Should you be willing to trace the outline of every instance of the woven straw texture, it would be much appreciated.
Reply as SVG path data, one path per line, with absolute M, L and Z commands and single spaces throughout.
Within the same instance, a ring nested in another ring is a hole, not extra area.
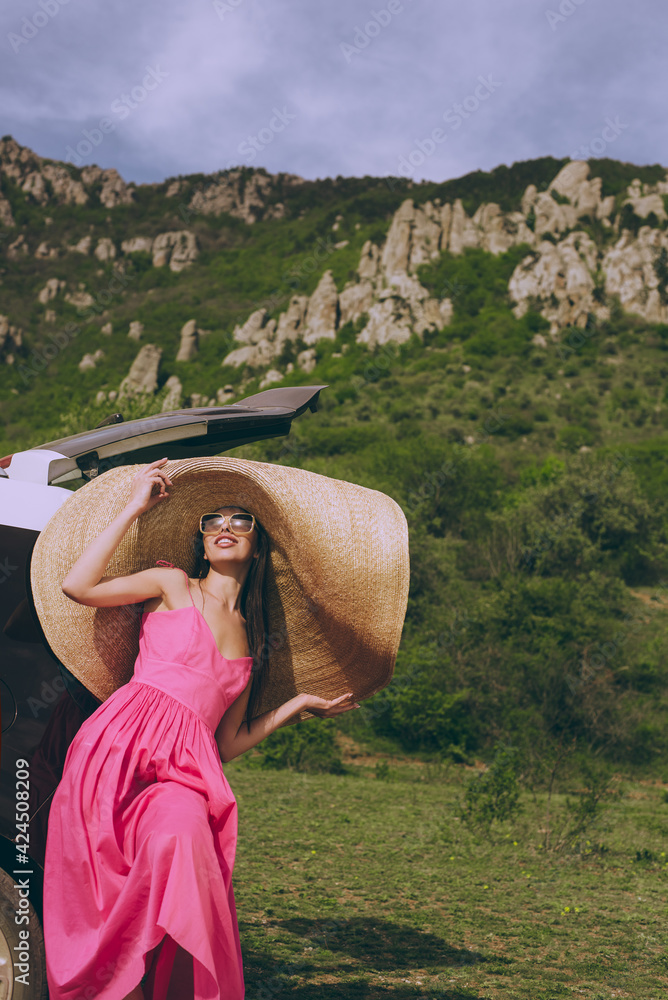
M 228 457 L 173 460 L 160 467 L 172 481 L 168 497 L 135 519 L 109 561 L 103 576 L 128 575 L 153 566 L 158 559 L 169 560 L 193 577 L 195 563 L 194 544 L 201 514 L 234 503 L 254 513 L 270 538 L 266 583 L 269 621 L 269 676 L 260 711 L 272 709 L 301 691 L 331 699 L 351 690 L 358 701 L 370 697 L 391 680 L 406 613 L 409 583 L 408 527 L 402 510 L 394 500 L 380 492 L 304 470 Z M 134 476 L 144 465 L 113 468 L 71 495 L 49 521 L 36 541 L 31 566 L 31 582 L 36 610 L 53 653 L 101 702 L 131 677 L 137 655 L 142 604 L 103 608 L 80 605 L 62 593 L 62 579 L 86 548 L 127 505 Z

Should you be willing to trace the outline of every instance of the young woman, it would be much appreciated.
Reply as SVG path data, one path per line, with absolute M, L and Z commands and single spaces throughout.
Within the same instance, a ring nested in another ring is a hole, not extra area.
M 157 503 L 169 502 L 170 479 L 161 468 L 167 458 L 146 465 L 135 476 L 127 506 L 87 548 L 63 579 L 62 590 L 74 601 L 97 608 L 144 602 L 138 655 L 131 681 L 119 688 L 83 723 L 71 744 L 49 814 L 44 881 L 44 924 L 49 1000 L 242 1000 L 245 991 L 232 879 L 237 834 L 237 806 L 220 764 L 244 753 L 302 710 L 327 718 L 357 707 L 350 692 L 330 701 L 301 692 L 276 709 L 257 715 L 268 662 L 265 635 L 264 573 L 268 551 L 267 534 L 255 517 L 240 506 L 202 512 L 196 544 L 196 579 L 168 563 L 125 576 L 103 576 L 112 555 L 133 521 Z

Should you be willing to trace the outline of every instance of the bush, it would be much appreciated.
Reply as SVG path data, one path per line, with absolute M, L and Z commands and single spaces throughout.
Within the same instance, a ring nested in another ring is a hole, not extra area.
M 519 752 L 516 748 L 497 743 L 494 749 L 494 759 L 489 768 L 470 780 L 466 788 L 463 812 L 463 819 L 469 826 L 489 829 L 494 822 L 502 822 L 515 817 L 521 810 L 519 801 L 520 787 L 518 776 L 520 764 Z
M 335 738 L 335 730 L 330 720 L 315 720 L 280 728 L 259 744 L 262 755 L 260 766 L 264 768 L 283 769 L 288 768 L 302 772 L 322 772 L 338 774 L 346 773 Z

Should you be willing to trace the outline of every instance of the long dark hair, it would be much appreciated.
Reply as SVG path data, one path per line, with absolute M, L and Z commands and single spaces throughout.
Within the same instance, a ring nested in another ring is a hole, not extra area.
M 256 717 L 266 682 L 268 659 L 268 645 L 266 641 L 268 630 L 268 618 L 265 586 L 266 568 L 269 552 L 269 540 L 266 532 L 256 518 L 255 527 L 258 536 L 257 547 L 257 558 L 253 558 L 240 595 L 240 610 L 247 623 L 247 632 L 250 654 L 253 658 L 251 672 L 252 680 L 246 715 L 246 721 L 249 733 L 252 719 Z M 205 557 L 203 534 L 198 530 L 194 545 L 195 563 L 194 576 L 201 580 L 207 577 L 210 570 L 210 563 Z M 246 509 L 238 506 L 239 512 Z

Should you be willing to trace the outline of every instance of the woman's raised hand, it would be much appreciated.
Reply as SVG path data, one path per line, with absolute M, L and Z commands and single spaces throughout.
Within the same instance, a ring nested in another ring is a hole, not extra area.
M 313 695 L 303 695 L 304 702 L 302 708 L 319 717 L 331 717 L 352 709 L 360 707 L 358 703 L 354 701 L 354 696 L 352 692 L 348 692 L 333 700 L 329 700 Z
M 160 468 L 168 459 L 162 458 L 147 465 L 137 472 L 132 482 L 130 496 L 126 506 L 141 513 L 151 508 L 157 503 L 169 497 L 166 487 L 173 485 L 167 474 Z M 153 494 L 153 489 L 157 484 L 159 488 L 158 493 Z

